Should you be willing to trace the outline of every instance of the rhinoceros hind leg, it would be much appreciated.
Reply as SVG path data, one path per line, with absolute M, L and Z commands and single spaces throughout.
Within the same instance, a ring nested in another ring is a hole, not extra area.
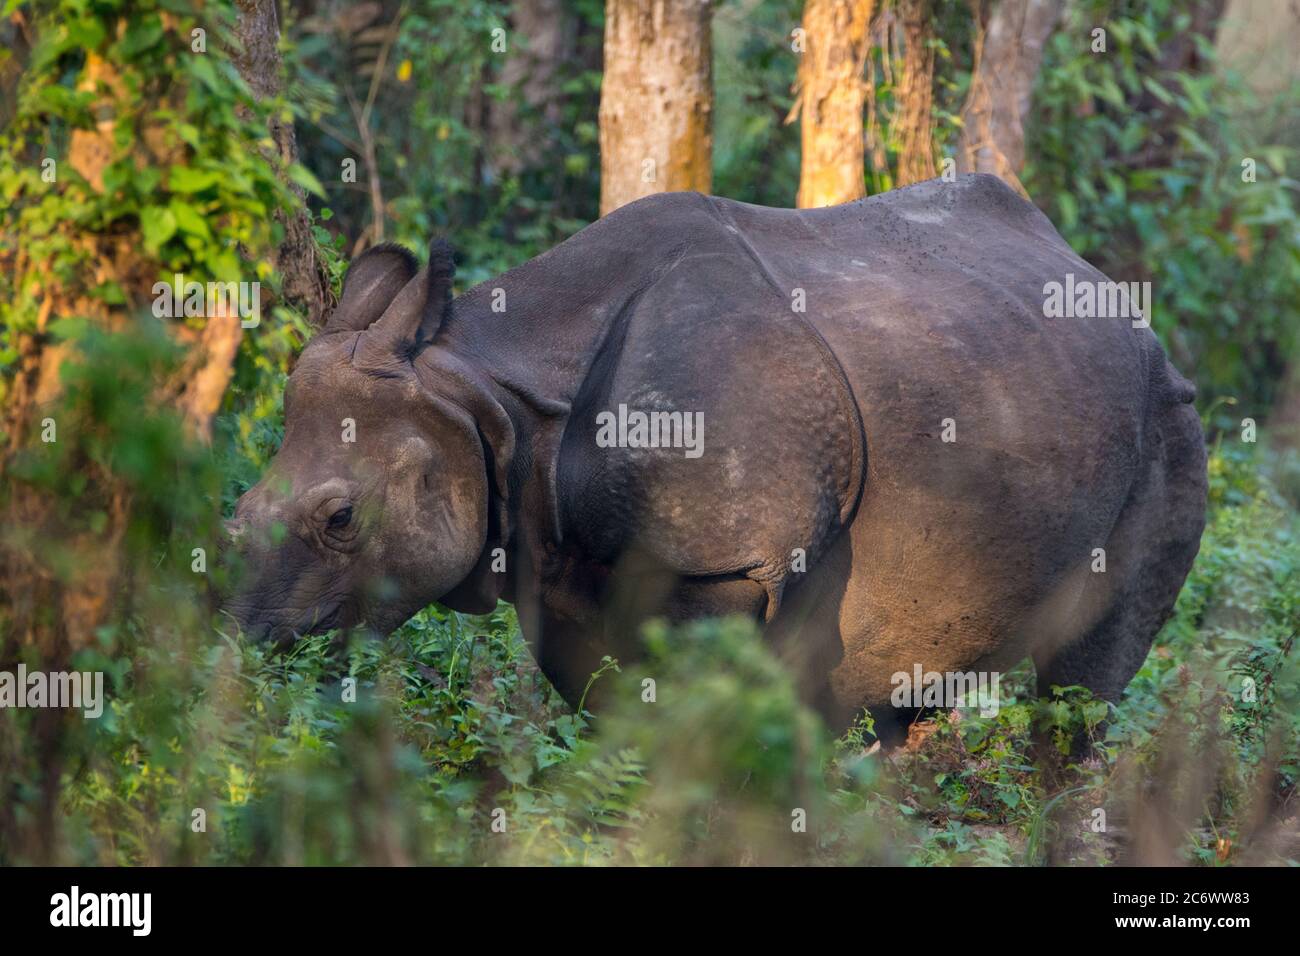
M 1117 702 L 1145 659 L 1153 641 L 1170 614 L 1197 553 L 1205 519 L 1206 490 L 1206 453 L 1199 418 L 1191 404 L 1167 405 L 1159 422 L 1149 433 L 1149 468 L 1135 485 L 1106 546 L 1107 568 L 1104 581 L 1100 575 L 1081 605 L 1085 615 L 1089 606 L 1101 609 L 1083 636 L 1051 655 L 1035 653 L 1039 695 L 1047 695 L 1051 686 L 1082 685 L 1106 701 Z

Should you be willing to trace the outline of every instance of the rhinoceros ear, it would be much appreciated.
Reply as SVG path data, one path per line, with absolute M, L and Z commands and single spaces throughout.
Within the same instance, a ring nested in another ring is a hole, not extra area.
M 369 249 L 352 262 L 345 277 L 342 296 L 338 305 L 325 327 L 325 331 L 362 331 L 379 319 L 401 290 L 417 272 L 418 264 L 414 255 L 403 247 L 393 244 L 382 244 Z
M 431 243 L 426 277 L 427 289 L 420 326 L 416 339 L 422 343 L 432 340 L 440 327 L 452 301 L 453 280 L 455 275 L 454 250 L 448 241 L 437 239 Z
M 368 364 L 382 364 L 394 358 L 409 358 L 435 336 L 452 299 L 452 283 L 455 271 L 452 247 L 442 239 L 431 243 L 429 263 L 423 275 L 412 278 L 392 301 L 377 322 L 367 330 L 357 354 Z

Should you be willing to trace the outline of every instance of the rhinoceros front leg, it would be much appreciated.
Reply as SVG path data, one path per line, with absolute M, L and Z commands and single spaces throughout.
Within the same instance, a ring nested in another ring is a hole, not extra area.
M 580 704 L 586 707 L 592 706 L 592 700 L 583 701 L 584 693 L 602 681 L 592 682 L 592 677 L 600 671 L 605 649 L 599 630 L 563 617 L 543 612 L 531 625 L 524 624 L 523 632 L 537 665 L 547 679 L 570 707 L 577 710 Z M 596 699 L 603 695 L 603 688 L 596 694 Z
M 595 710 L 608 703 L 613 680 L 591 678 L 603 667 L 606 656 L 625 664 L 641 658 L 640 627 L 651 617 L 663 617 L 676 624 L 700 618 L 739 615 L 761 620 L 767 597 L 761 584 L 740 576 L 674 578 L 658 573 L 621 577 L 602 609 L 592 609 L 580 619 L 556 610 L 554 606 L 542 608 L 531 623 L 520 617 L 524 633 L 539 668 L 569 705 L 576 709 L 582 701 L 587 709 Z

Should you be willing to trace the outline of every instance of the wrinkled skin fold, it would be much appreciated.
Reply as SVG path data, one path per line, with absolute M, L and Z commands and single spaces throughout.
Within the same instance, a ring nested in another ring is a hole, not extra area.
M 266 476 L 240 500 L 231 527 L 247 572 L 226 607 L 249 634 L 279 639 L 362 622 L 384 634 L 433 600 L 474 613 L 511 600 L 540 668 L 572 704 L 605 654 L 635 656 L 639 620 L 735 613 L 759 619 L 810 701 L 841 727 L 863 706 L 887 707 L 896 672 L 1000 670 L 1031 654 L 1042 682 L 1085 685 L 1109 700 L 1121 695 L 1170 609 L 1200 544 L 1206 493 L 1205 447 L 1191 387 L 1169 364 L 1153 333 L 1126 318 L 1056 319 L 1043 315 L 1047 283 L 1107 281 L 1068 248 L 1043 215 L 991 176 L 933 181 L 831 209 L 776 210 L 688 193 L 656 195 L 621 208 L 545 254 L 452 300 L 451 250 L 435 242 L 426 269 L 397 247 L 372 248 L 351 264 L 338 309 L 304 351 L 286 387 L 286 438 Z M 699 416 L 703 436 L 697 456 L 676 447 L 611 446 L 599 429 L 621 410 Z

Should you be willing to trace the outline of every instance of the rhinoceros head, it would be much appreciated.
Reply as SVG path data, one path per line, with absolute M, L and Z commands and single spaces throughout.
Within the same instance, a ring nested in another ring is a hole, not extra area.
M 305 348 L 285 387 L 285 438 L 266 475 L 239 500 L 229 529 L 239 561 L 238 581 L 225 607 L 249 635 L 280 640 L 362 622 L 386 634 L 424 605 L 459 589 L 467 610 L 487 610 L 500 589 L 467 582 L 482 571 L 491 515 L 501 511 L 505 493 L 505 469 L 514 448 L 510 419 L 469 367 L 438 349 L 426 348 L 450 305 L 453 268 L 450 247 L 435 242 L 427 269 L 419 272 L 413 255 L 395 246 L 378 246 L 359 257 L 348 270 L 340 303 L 323 330 Z

